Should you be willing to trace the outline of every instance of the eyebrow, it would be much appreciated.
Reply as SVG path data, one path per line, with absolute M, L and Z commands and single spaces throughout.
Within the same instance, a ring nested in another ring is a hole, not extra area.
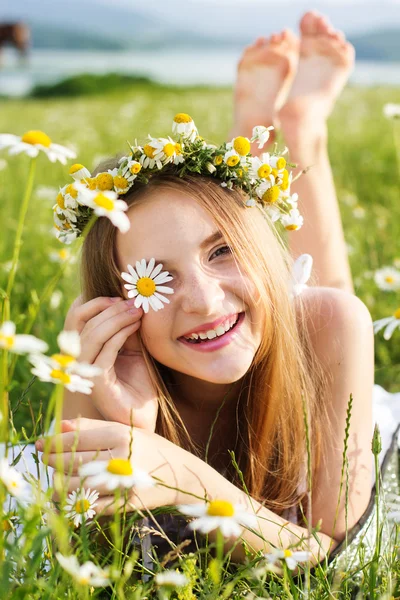
M 214 232 L 200 244 L 200 249 L 203 250 L 207 248 L 209 246 L 225 238 L 220 230 L 217 230 Z M 167 266 L 171 264 L 173 262 L 163 259 L 157 259 L 157 263 L 162 263 L 162 264 Z

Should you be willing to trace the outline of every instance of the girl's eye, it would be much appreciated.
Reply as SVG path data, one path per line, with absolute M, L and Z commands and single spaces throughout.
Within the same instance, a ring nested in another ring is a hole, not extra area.
M 226 245 L 219 248 L 212 254 L 211 258 L 214 256 L 219 256 L 227 254 L 231 254 L 231 248 L 228 246 Z

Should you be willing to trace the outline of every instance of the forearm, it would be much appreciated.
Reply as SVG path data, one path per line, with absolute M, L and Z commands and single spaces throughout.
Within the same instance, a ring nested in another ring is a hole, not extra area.
M 247 495 L 201 459 L 169 442 L 163 447 L 164 463 L 153 471 L 152 475 L 161 479 L 167 487 L 161 485 L 157 486 L 157 490 L 152 492 L 152 506 L 157 506 L 199 503 L 206 499 L 228 499 L 233 504 L 242 504 L 249 512 L 258 515 L 256 533 L 244 529 L 242 538 L 254 552 L 260 551 L 267 552 L 271 550 L 271 546 L 285 548 L 299 544 L 298 549 L 307 549 L 313 554 L 312 562 L 316 563 L 323 559 L 329 548 L 333 548 L 336 544 L 329 535 L 318 533 L 319 543 L 314 537 L 308 538 L 308 531 L 304 528 L 291 523 L 275 514 Z M 232 538 L 226 541 L 226 551 L 235 546 L 232 555 L 233 560 L 240 562 L 244 560 L 245 556 L 243 545 Z M 215 531 L 208 535 L 211 540 L 215 539 Z
M 303 253 L 308 253 L 312 255 L 314 260 L 313 271 L 317 281 L 317 285 L 338 288 L 354 293 L 350 268 L 338 203 L 327 148 L 327 132 L 326 127 L 319 127 L 314 132 L 311 125 L 298 130 L 287 125 L 282 128 L 286 144 L 289 148 L 289 155 L 290 161 L 298 164 L 299 169 L 311 167 L 308 172 L 300 177 L 292 186 L 291 193 L 298 192 L 300 211 L 304 217 L 304 225 L 300 230 L 288 233 L 290 250 L 294 258 Z

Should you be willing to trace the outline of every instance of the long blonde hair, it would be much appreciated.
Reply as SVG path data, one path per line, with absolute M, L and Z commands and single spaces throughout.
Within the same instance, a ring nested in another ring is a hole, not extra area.
M 264 312 L 262 341 L 251 366 L 242 383 L 237 423 L 238 439 L 235 457 L 250 495 L 278 514 L 285 509 L 305 502 L 305 495 L 299 491 L 299 484 L 304 477 L 306 460 L 305 425 L 304 414 L 308 413 L 310 426 L 309 435 L 312 453 L 312 472 L 314 476 L 320 461 L 321 432 L 326 425 L 326 415 L 322 409 L 323 377 L 309 342 L 306 324 L 306 308 L 298 298 L 296 311 L 290 299 L 287 288 L 292 260 L 282 241 L 268 220 L 244 218 L 246 209 L 242 190 L 225 190 L 213 178 L 191 175 L 180 178 L 174 175 L 173 167 L 161 171 L 152 177 L 147 185 L 136 184 L 124 198 L 129 206 L 145 201 L 147 194 L 168 189 L 183 191 L 197 201 L 211 216 L 232 249 L 239 268 L 246 273 L 258 291 L 258 309 Z M 101 296 L 126 296 L 119 270 L 115 243 L 116 229 L 108 219 L 100 218 L 95 224 L 84 242 L 82 257 L 82 288 L 85 301 Z M 192 452 L 197 452 L 180 417 L 169 389 L 168 369 L 154 361 L 143 346 L 143 352 L 159 398 L 159 408 L 156 432 Z M 230 465 L 229 470 L 230 480 L 242 488 L 237 471 Z M 100 171 L 115 165 L 101 164 Z M 308 407 L 305 412 L 304 399 Z

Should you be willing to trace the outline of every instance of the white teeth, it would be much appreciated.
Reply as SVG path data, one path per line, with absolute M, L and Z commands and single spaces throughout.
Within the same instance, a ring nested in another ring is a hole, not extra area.
M 233 327 L 236 323 L 238 319 L 238 315 L 234 316 L 220 325 L 215 329 L 209 330 L 206 332 L 193 333 L 189 336 L 184 336 L 190 340 L 197 340 L 199 339 L 204 340 L 208 339 L 211 340 L 217 337 L 223 335 Z
M 207 339 L 207 335 L 204 333 L 199 333 L 200 340 L 201 339 Z
M 224 325 L 224 331 L 227 332 L 230 328 L 231 327 L 229 323 L 230 322 L 226 322 Z
M 219 336 L 223 335 L 225 332 L 225 328 L 222 326 L 218 326 L 215 330 L 216 334 Z
M 214 330 L 210 330 L 208 331 L 207 332 L 207 336 L 209 340 L 210 338 L 210 340 L 215 338 L 216 336 L 217 338 L 217 334 Z
M 200 338 L 198 337 L 200 336 L 196 333 L 193 333 L 191 336 L 191 338 L 196 339 Z

